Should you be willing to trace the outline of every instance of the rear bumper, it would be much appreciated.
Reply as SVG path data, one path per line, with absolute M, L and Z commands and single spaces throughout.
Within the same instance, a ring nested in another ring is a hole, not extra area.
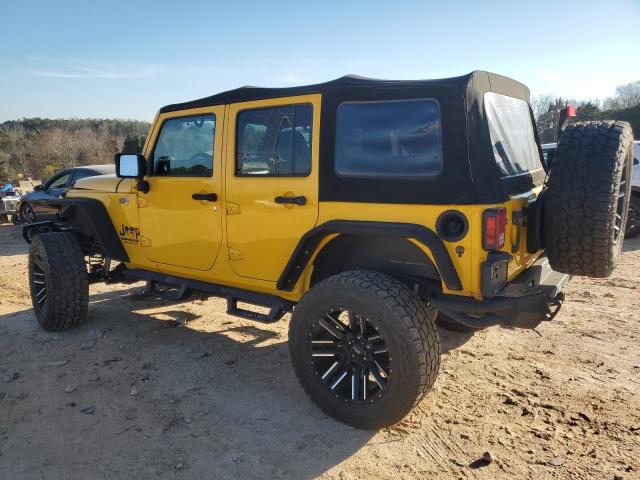
M 490 298 L 480 301 L 471 298 L 454 295 L 444 295 L 433 297 L 431 301 L 432 305 L 456 322 L 472 328 L 483 328 L 495 325 L 516 328 L 534 328 L 543 321 L 553 319 L 561 307 L 564 297 L 562 289 L 572 276 L 553 271 L 550 266 L 546 256 L 542 256 L 530 267 L 498 291 Z

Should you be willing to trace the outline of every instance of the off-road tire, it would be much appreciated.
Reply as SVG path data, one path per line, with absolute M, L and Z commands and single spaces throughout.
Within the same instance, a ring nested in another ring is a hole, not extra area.
M 625 233 L 625 238 L 633 238 L 640 234 L 640 194 L 634 193 L 631 198 L 628 217 L 627 226 Z
M 66 329 L 82 323 L 86 318 L 88 307 L 88 275 L 82 248 L 75 234 L 63 232 L 37 234 L 33 239 L 30 247 L 28 268 L 32 302 L 36 316 L 42 328 L 48 331 L 56 331 Z M 37 283 L 42 277 L 40 270 L 44 275 L 44 281 L 46 301 L 42 303 L 37 297 L 40 292 L 41 284 Z
M 632 162 L 631 149 L 633 138 L 629 123 L 617 121 L 595 121 L 570 124 L 562 133 L 552 164 L 543 205 L 543 237 L 548 258 L 552 269 L 563 273 L 595 277 L 608 277 L 615 267 L 622 246 L 631 192 Z
M 435 382 L 440 365 L 440 345 L 435 323 L 436 309 L 429 308 L 404 284 L 392 277 L 378 272 L 360 270 L 341 273 L 319 283 L 306 293 L 294 310 L 289 329 L 289 348 L 296 375 L 307 394 L 324 412 L 338 420 L 361 429 L 378 429 L 398 422 L 416 405 L 420 402 Z M 390 359 L 390 374 L 384 394 L 373 403 L 351 403 L 335 397 L 316 373 L 310 361 L 310 330 L 315 319 L 331 308 L 341 308 L 352 309 L 365 315 L 377 325 L 379 333 L 385 340 Z

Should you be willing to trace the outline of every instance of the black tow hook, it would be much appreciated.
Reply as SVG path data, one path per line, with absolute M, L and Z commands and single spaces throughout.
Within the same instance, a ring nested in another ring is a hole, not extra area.
M 550 300 L 547 305 L 547 311 L 545 314 L 545 320 L 550 321 L 554 319 L 560 311 L 562 306 L 565 299 L 565 295 L 562 291 L 556 295 L 556 297 Z

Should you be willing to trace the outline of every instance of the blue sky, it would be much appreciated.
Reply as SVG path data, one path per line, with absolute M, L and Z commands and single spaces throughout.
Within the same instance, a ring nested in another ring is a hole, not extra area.
M 374 77 L 400 79 L 433 78 L 463 74 L 477 68 L 510 76 L 527 84 L 534 94 L 547 93 L 583 99 L 612 95 L 616 85 L 640 79 L 640 0 L 503 2 L 495 1 L 330 1 L 234 1 L 68 1 L 0 0 L 0 121 L 35 116 L 54 118 L 84 117 L 150 119 L 163 104 L 197 98 L 242 85 L 283 86 L 319 82 L 350 73 Z

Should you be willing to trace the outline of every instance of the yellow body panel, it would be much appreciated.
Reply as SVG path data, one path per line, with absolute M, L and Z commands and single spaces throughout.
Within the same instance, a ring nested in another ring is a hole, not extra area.
M 140 268 L 156 270 L 156 264 L 148 260 L 141 246 L 139 232 L 135 230 L 139 228 L 137 198 L 136 192 L 132 190 L 133 181 L 128 179 L 122 180 L 118 179 L 119 184 L 113 184 L 113 192 L 97 191 L 74 188 L 68 192 L 67 197 L 75 197 L 90 198 L 98 200 L 104 205 L 108 212 L 115 230 L 118 234 L 130 260 L 130 265 Z M 99 177 L 90 177 L 94 180 Z
M 239 276 L 276 282 L 302 235 L 316 225 L 318 214 L 318 193 L 320 102 L 321 94 L 299 96 L 281 99 L 262 100 L 232 104 L 229 110 L 229 119 L 227 135 L 226 202 L 232 205 L 232 209 L 227 209 L 227 246 L 237 252 L 231 262 L 231 267 Z M 289 104 L 311 104 L 313 108 L 313 123 L 311 143 L 311 171 L 308 176 L 288 177 L 255 175 L 251 176 L 235 176 L 236 116 L 242 110 Z M 306 196 L 306 205 L 279 204 L 274 201 L 277 196 Z
M 443 282 L 442 287 L 445 293 L 469 296 L 481 299 L 480 265 L 486 260 L 488 252 L 482 249 L 482 214 L 485 209 L 497 207 L 507 208 L 507 218 L 510 219 L 512 211 L 521 209 L 527 202 L 525 195 L 500 205 L 392 205 L 360 203 L 326 202 L 320 203 L 319 224 L 335 219 L 348 220 L 412 223 L 425 226 L 435 231 L 437 217 L 445 211 L 455 209 L 464 214 L 469 223 L 469 231 L 463 239 L 457 242 L 444 242 L 464 288 L 459 291 L 449 290 Z M 520 246 L 518 253 L 511 253 L 511 248 L 516 242 L 516 229 L 510 234 L 511 222 L 508 222 L 505 244 L 502 251 L 512 254 L 513 257 L 509 264 L 508 279 L 512 279 L 536 260 L 539 254 L 528 254 L 526 250 L 526 231 L 522 228 Z M 422 250 L 435 262 L 430 250 L 411 238 L 412 242 Z M 463 249 L 461 254 L 459 247 Z
M 423 225 L 435 231 L 437 218 L 444 211 L 456 209 L 466 216 L 470 229 L 462 241 L 445 243 L 462 284 L 462 291 L 451 291 L 442 283 L 443 292 L 481 299 L 481 266 L 489 253 L 482 248 L 482 213 L 487 208 L 503 207 L 507 209 L 508 226 L 504 250 L 512 256 L 508 269 L 508 279 L 512 279 L 533 263 L 541 253 L 529 254 L 526 250 L 526 227 L 520 230 L 520 249 L 516 252 L 510 251 L 517 240 L 517 230 L 511 221 L 513 211 L 520 211 L 539 190 L 531 191 L 498 205 L 407 205 L 318 201 L 319 144 L 321 95 L 315 94 L 184 110 L 157 115 L 144 147 L 145 157 L 150 157 L 163 121 L 168 118 L 210 113 L 216 114 L 213 176 L 205 178 L 181 177 L 146 177 L 152 187 L 148 194 L 136 191 L 134 180 L 90 179 L 79 181 L 76 188 L 69 191 L 67 197 L 96 198 L 104 204 L 130 258 L 127 266 L 259 292 L 273 294 L 289 300 L 298 301 L 309 287 L 313 261 L 308 264 L 291 292 L 278 291 L 276 282 L 302 236 L 315 226 L 333 220 L 349 220 L 410 223 Z M 304 177 L 235 177 L 235 134 L 236 116 L 242 109 L 309 102 L 313 105 L 312 164 L 311 175 Z M 305 195 L 308 203 L 304 206 L 282 205 L 274 202 L 274 197 Z M 216 193 L 218 197 L 214 203 L 191 200 L 191 193 Z M 331 235 L 323 239 L 312 258 L 337 235 Z M 433 260 L 431 252 L 416 240 L 409 239 L 421 249 Z
M 213 267 L 222 243 L 222 212 L 221 206 L 224 174 L 222 169 L 225 111 L 224 105 L 162 114 L 157 117 L 151 137 L 151 143 L 147 145 L 146 158 L 150 158 L 152 150 L 149 146 L 155 144 L 163 122 L 168 119 L 193 115 L 212 114 L 216 116 L 213 144 L 213 176 L 206 177 L 147 176 L 150 189 L 146 194 L 139 192 L 139 226 L 142 233 L 145 254 L 151 261 L 162 265 L 161 270 L 167 273 L 173 273 L 173 267 L 184 267 L 197 270 L 208 271 Z M 214 193 L 219 196 L 216 202 L 192 200 L 192 193 Z
M 73 188 L 92 191 L 115 192 L 118 185 L 123 179 L 117 178 L 115 174 L 109 174 L 105 175 L 101 175 L 82 178 L 76 181 Z

